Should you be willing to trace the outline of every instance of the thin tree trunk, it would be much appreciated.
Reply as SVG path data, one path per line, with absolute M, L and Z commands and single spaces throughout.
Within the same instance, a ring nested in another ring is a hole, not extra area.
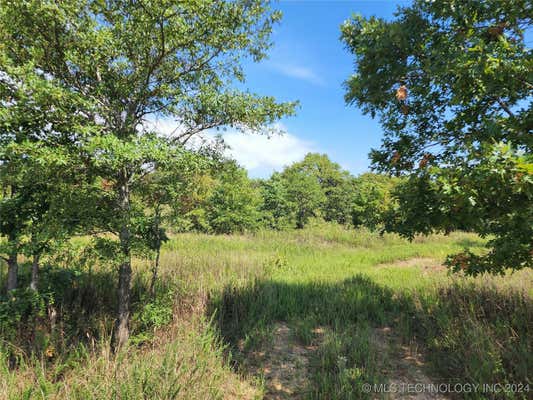
M 9 254 L 7 262 L 8 267 L 7 286 L 7 292 L 18 288 L 18 263 L 17 258 L 18 254 L 15 246 L 16 238 L 14 235 L 10 235 L 8 240 L 12 248 Z
M 114 349 L 118 350 L 126 344 L 129 338 L 130 299 L 132 270 L 131 267 L 131 247 L 130 212 L 129 189 L 127 174 L 123 174 L 119 190 L 119 198 L 122 217 L 122 225 L 119 235 L 122 258 L 119 269 L 118 296 L 118 309 L 113 342 Z
M 8 236 L 8 245 L 10 246 L 10 250 L 8 255 L 7 264 L 8 268 L 6 290 L 10 291 L 18 288 L 18 263 L 17 240 L 17 236 L 15 232 L 11 232 Z M 10 185 L 9 196 L 6 194 L 8 193 L 7 186 L 2 187 L 4 192 L 3 197 L 9 197 L 13 198 L 15 196 L 16 190 L 15 186 Z
M 40 257 L 40 253 L 33 254 L 32 269 L 30 287 L 33 291 L 38 291 L 39 269 Z
M 157 280 L 159 266 L 160 258 L 161 243 L 160 230 L 159 228 L 160 214 L 158 206 L 156 209 L 155 223 L 156 237 L 156 255 L 154 265 L 152 272 L 152 277 L 150 287 L 150 294 L 152 298 L 155 297 L 155 287 Z
M 150 287 L 150 293 L 152 298 L 155 297 L 155 286 L 157 281 L 160 258 L 160 242 L 157 248 L 154 266 L 152 273 L 152 277 Z
M 7 292 L 12 290 L 17 289 L 18 283 L 18 270 L 17 253 L 13 251 L 9 256 L 7 262 L 8 267 L 7 286 Z
M 304 211 L 299 211 L 297 217 L 296 225 L 297 229 L 303 229 L 305 225 L 304 218 L 305 220 L 305 216 Z

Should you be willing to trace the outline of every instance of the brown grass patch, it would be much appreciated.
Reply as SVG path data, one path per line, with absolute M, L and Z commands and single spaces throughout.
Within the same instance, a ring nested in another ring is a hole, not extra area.
M 399 399 L 434 400 L 446 400 L 449 398 L 439 393 L 432 393 L 429 389 L 430 385 L 437 385 L 425 372 L 425 360 L 420 348 L 416 342 L 412 341 L 406 345 L 401 343 L 390 327 L 383 327 L 375 330 L 373 339 L 378 350 L 389 353 L 389 362 L 383 371 L 392 390 L 388 398 L 392 400 Z M 414 390 L 408 388 L 408 385 L 423 385 L 428 388 L 427 392 L 414 393 Z
M 305 347 L 295 339 L 291 329 L 285 322 L 278 322 L 274 328 L 272 342 L 258 351 L 253 351 L 246 355 L 251 365 L 247 369 L 250 374 L 263 377 L 266 390 L 264 400 L 303 399 L 308 391 L 311 384 L 310 379 L 309 362 L 312 355 L 319 347 L 314 343 Z M 323 329 L 317 328 L 313 332 L 319 341 L 323 333 Z

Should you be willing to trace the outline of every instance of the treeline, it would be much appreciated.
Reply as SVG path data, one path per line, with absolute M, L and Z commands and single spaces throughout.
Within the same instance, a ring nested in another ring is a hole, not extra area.
M 183 192 L 179 200 L 167 207 L 168 224 L 175 230 L 222 234 L 255 231 L 259 229 L 302 229 L 313 217 L 348 226 L 364 226 L 374 229 L 383 224 L 386 212 L 392 207 L 392 191 L 400 179 L 379 174 L 367 173 L 355 177 L 328 158 L 326 154 L 308 153 L 303 160 L 286 167 L 280 172 L 274 172 L 269 179 L 250 179 L 245 170 L 231 160 L 218 160 L 208 169 L 194 172 L 188 176 L 182 175 L 183 184 L 191 189 Z

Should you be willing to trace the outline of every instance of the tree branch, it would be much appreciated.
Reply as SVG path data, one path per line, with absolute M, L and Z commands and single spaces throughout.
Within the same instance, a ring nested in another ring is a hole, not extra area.
M 499 97 L 497 97 L 496 100 L 504 111 L 511 117 L 515 117 L 514 113 L 512 112 L 506 102 L 504 101 Z

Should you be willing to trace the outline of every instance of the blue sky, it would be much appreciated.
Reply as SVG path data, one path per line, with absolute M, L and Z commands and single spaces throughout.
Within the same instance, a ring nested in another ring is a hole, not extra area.
M 283 12 L 283 19 L 274 29 L 272 38 L 274 43 L 268 59 L 258 64 L 250 62 L 245 64 L 248 88 L 255 93 L 275 96 L 279 100 L 300 100 L 300 106 L 295 117 L 283 119 L 281 123 L 287 132 L 286 137 L 270 139 L 246 136 L 231 132 L 225 135 L 226 142 L 233 147 L 233 156 L 248 169 L 251 177 L 266 177 L 274 170 L 280 170 L 283 166 L 302 158 L 307 151 L 326 153 L 335 161 L 356 175 L 369 169 L 368 154 L 371 148 L 379 146 L 382 133 L 378 121 L 364 115 L 354 106 L 347 106 L 344 101 L 343 82 L 354 72 L 353 57 L 345 49 L 340 40 L 340 25 L 354 13 L 359 13 L 365 16 L 375 15 L 391 19 L 398 5 L 407 5 L 409 1 L 377 0 L 328 1 L 306 0 L 281 0 L 275 6 Z

